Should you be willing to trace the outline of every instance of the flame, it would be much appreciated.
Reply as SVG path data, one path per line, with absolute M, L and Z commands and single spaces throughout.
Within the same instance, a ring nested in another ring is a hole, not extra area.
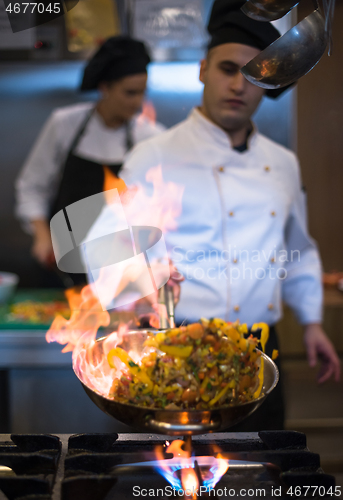
M 222 455 L 220 449 L 216 446 L 213 447 L 213 454 L 216 456 L 200 457 L 191 456 L 191 450 L 184 449 L 186 444 L 183 440 L 176 440 L 166 447 L 166 452 L 173 455 L 173 459 L 164 459 L 163 448 L 158 445 L 155 450 L 157 461 L 156 470 L 176 489 L 186 491 L 186 497 L 195 498 L 198 496 L 197 492 L 200 486 L 208 491 L 214 488 L 214 487 L 229 468 L 229 459 Z M 197 462 L 201 477 L 201 486 L 195 470 L 195 461 Z
M 118 330 L 111 333 L 102 344 L 101 350 L 96 339 L 100 327 L 109 327 L 111 318 L 109 312 L 104 307 L 98 290 L 101 286 L 109 302 L 130 287 L 136 282 L 140 272 L 140 265 L 135 263 L 124 272 L 114 277 L 110 275 L 107 267 L 102 267 L 95 283 L 85 286 L 82 290 L 74 289 L 67 290 L 66 294 L 71 310 L 71 316 L 68 320 L 60 316 L 56 317 L 46 335 L 47 342 L 57 342 L 65 346 L 61 352 L 73 351 L 73 368 L 81 380 L 91 389 L 107 397 L 112 386 L 114 379 L 120 377 L 125 368 L 123 364 L 119 362 L 117 368 L 110 368 L 107 359 L 107 354 L 113 348 L 121 344 L 129 326 L 125 323 L 120 325 Z M 183 187 L 170 182 L 163 182 L 161 167 L 155 167 L 149 170 L 146 175 L 147 182 L 153 185 L 153 193 L 149 197 L 141 185 L 133 186 L 126 186 L 124 182 L 113 175 L 109 168 L 104 166 L 105 178 L 104 187 L 107 205 L 105 209 L 116 214 L 116 208 L 120 208 L 128 228 L 132 231 L 132 226 L 150 226 L 158 228 L 163 233 L 177 228 L 176 219 L 181 213 L 181 203 L 183 191 Z M 166 315 L 165 306 L 155 304 L 149 313 L 151 326 L 158 327 L 159 323 L 157 315 Z M 154 264 L 150 262 L 149 273 L 156 292 L 157 287 L 156 282 L 163 271 L 161 263 Z M 145 352 L 139 354 L 135 351 L 128 354 L 138 363 Z M 129 244 L 133 244 L 135 256 L 136 254 L 133 239 Z M 163 264 L 165 274 L 165 266 L 170 264 Z
M 69 320 L 57 315 L 46 335 L 47 342 L 57 342 L 61 344 L 68 344 L 63 348 L 62 352 L 66 352 L 73 351 L 81 337 L 86 335 L 90 342 L 95 340 L 98 329 L 102 326 L 108 326 L 110 319 L 108 312 L 102 310 L 99 300 L 94 294 L 91 286 L 87 285 L 80 292 L 73 288 L 66 291 L 66 295 L 71 311 L 71 316 Z
M 199 486 L 199 482 L 194 469 L 193 468 L 190 468 L 186 469 L 182 469 L 181 472 L 181 478 L 182 488 L 186 493 L 186 498 L 190 496 L 194 500 L 197 496 L 196 491 L 198 490 Z
M 137 121 L 140 123 L 144 122 L 146 119 L 154 124 L 156 123 L 156 111 L 152 102 L 150 101 L 144 101 L 142 107 L 142 111 L 140 115 L 138 116 Z
M 169 453 L 173 454 L 174 457 L 179 457 L 186 458 L 188 459 L 191 455 L 191 454 L 190 450 L 184 449 L 182 448 L 187 444 L 183 441 L 181 440 L 174 440 L 168 447 L 166 451 Z
M 120 201 L 123 206 L 126 217 L 129 223 L 132 221 L 132 225 L 146 225 L 158 227 L 163 232 L 174 230 L 177 228 L 176 218 L 181 215 L 182 199 L 184 187 L 171 182 L 166 183 L 163 179 L 161 166 L 153 167 L 147 171 L 145 178 L 147 182 L 153 185 L 152 196 L 148 195 L 141 185 L 127 186 L 123 180 L 114 175 L 108 167 L 104 165 L 104 182 L 103 189 L 107 203 L 110 204 L 113 200 L 115 193 L 109 191 L 117 189 L 120 196 Z
M 140 185 L 136 186 L 131 186 L 121 195 L 121 199 L 127 220 L 134 225 L 149 225 L 159 228 L 163 232 L 174 230 L 178 227 L 176 220 L 181 214 L 182 206 L 182 199 L 184 187 L 172 182 L 164 182 L 162 174 L 162 167 L 159 165 L 148 170 L 145 177 L 147 182 L 152 184 L 153 188 L 152 195 L 148 196 L 146 192 Z
M 110 169 L 108 166 L 104 165 L 103 167 L 104 173 L 104 180 L 103 189 L 106 202 L 109 203 L 111 202 L 111 198 L 110 193 L 106 193 L 106 191 L 111 191 L 109 190 L 117 189 L 119 194 L 120 195 L 124 193 L 127 189 L 127 187 L 124 181 L 116 176 Z
M 216 444 L 212 445 L 214 453 L 216 454 L 216 466 L 215 470 L 213 467 L 212 472 L 214 473 L 214 477 L 217 479 L 214 485 L 217 484 L 218 480 L 226 473 L 229 467 L 229 460 L 223 455 L 222 454 L 220 449 Z

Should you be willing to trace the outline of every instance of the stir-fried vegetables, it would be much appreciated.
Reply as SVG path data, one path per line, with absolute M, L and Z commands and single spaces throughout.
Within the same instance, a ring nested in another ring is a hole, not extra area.
M 251 335 L 246 338 L 248 331 L 246 324 L 230 323 L 216 318 L 210 320 L 202 319 L 197 323 L 156 333 L 149 333 L 145 342 L 146 352 L 138 365 L 131 359 L 128 353 L 119 347 L 111 350 L 108 355 L 108 362 L 112 368 L 117 368 L 119 359 L 123 364 L 123 370 L 119 379 L 115 377 L 109 396 L 121 403 L 128 403 L 146 407 L 174 409 L 207 409 L 225 405 L 240 404 L 257 398 L 261 392 L 263 380 L 259 376 L 261 353 L 257 348 L 258 340 Z M 253 326 L 252 330 L 262 329 L 261 340 L 263 347 L 268 338 L 268 326 L 260 323 Z

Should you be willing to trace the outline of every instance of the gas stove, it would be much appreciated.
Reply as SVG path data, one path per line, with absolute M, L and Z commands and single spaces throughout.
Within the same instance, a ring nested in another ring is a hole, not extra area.
M 253 498 L 331 498 L 340 496 L 334 477 L 324 473 L 320 466 L 320 457 L 306 448 L 306 435 L 290 431 L 266 431 L 258 433 L 221 433 L 196 436 L 192 437 L 192 448 L 196 466 L 200 471 L 201 457 L 213 457 L 213 444 L 221 450 L 222 455 L 229 458 L 229 467 L 213 489 L 206 488 L 202 482 L 192 496 L 183 496 L 185 492 L 170 484 L 156 469 L 156 447 L 174 439 L 167 436 L 147 434 L 105 434 L 53 435 L 0 435 L 0 500 L 122 500 L 147 497 L 163 499 L 168 498 L 241 498 L 245 496 Z M 176 479 L 180 470 L 175 466 L 172 472 Z M 169 454 L 164 451 L 164 458 L 168 461 Z

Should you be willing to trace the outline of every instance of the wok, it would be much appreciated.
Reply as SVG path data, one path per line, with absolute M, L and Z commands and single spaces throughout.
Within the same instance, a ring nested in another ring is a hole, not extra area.
M 325 22 L 319 10 L 317 9 L 262 51 L 254 58 L 241 68 L 242 73 L 248 81 L 260 87 L 268 89 L 275 89 L 290 85 L 309 72 L 318 62 L 324 53 L 328 40 L 328 36 L 325 27 Z
M 261 405 L 277 384 L 279 379 L 279 373 L 275 363 L 262 352 L 263 364 L 263 386 L 260 397 L 252 401 L 237 405 L 218 407 L 207 410 L 171 410 L 150 408 L 129 404 L 124 404 L 108 398 L 88 386 L 84 379 L 83 375 L 74 362 L 74 372 L 79 379 L 85 391 L 92 401 L 103 411 L 107 414 L 126 424 L 136 428 L 141 431 L 172 435 L 193 435 L 224 430 L 236 424 L 250 415 Z M 120 346 L 127 351 L 134 349 L 141 353 L 148 330 L 139 330 L 126 333 Z M 104 337 L 97 340 L 94 345 L 94 353 L 98 359 L 106 355 L 108 348 L 103 349 L 108 337 Z

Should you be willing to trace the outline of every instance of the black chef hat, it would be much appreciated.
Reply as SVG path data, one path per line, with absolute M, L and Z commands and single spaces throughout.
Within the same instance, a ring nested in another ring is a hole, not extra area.
M 280 37 L 279 31 L 269 22 L 263 22 L 252 19 L 245 15 L 241 10 L 246 0 L 215 0 L 212 9 L 207 29 L 211 37 L 208 47 L 208 49 L 227 43 L 237 43 L 251 46 L 263 50 Z M 289 87 L 274 89 L 267 89 L 266 95 L 272 98 L 276 98 Z
M 85 68 L 82 83 L 80 89 L 85 91 L 97 89 L 100 82 L 107 81 L 113 81 L 129 75 L 137 74 L 146 72 L 146 68 L 150 60 L 148 52 L 143 42 L 131 38 L 127 36 L 116 36 L 108 39 L 104 43 L 91 59 Z

